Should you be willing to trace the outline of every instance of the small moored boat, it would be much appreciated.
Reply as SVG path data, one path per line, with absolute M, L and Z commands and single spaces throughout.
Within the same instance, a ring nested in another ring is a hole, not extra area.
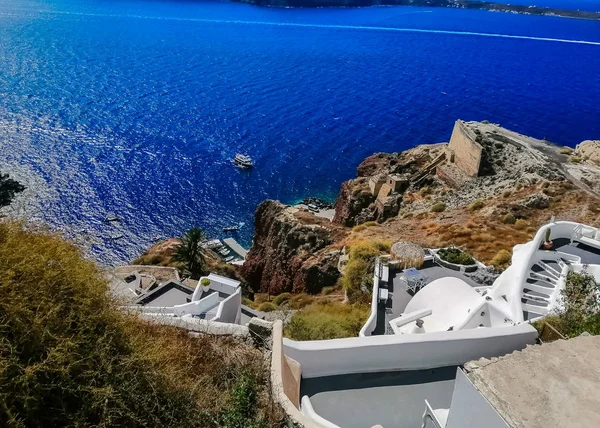
M 253 162 L 252 160 L 249 156 L 237 153 L 234 159 L 234 163 L 239 167 L 244 168 L 252 168 L 253 166 Z
M 224 232 L 234 232 L 239 230 L 239 226 L 235 225 L 231 226 L 225 227 L 223 229 Z

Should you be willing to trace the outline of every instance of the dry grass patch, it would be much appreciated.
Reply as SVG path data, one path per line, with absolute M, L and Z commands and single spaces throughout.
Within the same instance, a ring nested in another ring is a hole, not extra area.
M 362 327 L 366 321 L 370 313 L 370 307 L 367 305 L 352 305 L 340 303 L 315 303 L 292 315 L 291 319 L 285 327 L 285 336 L 294 340 L 323 340 L 348 337 L 357 337 Z
M 24 232 L 18 224 L 1 223 L 0 228 L 0 382 L 0 425 L 10 427 L 39 426 L 175 426 L 274 427 L 280 425 L 283 413 L 270 401 L 268 371 L 261 351 L 230 338 L 205 336 L 193 340 L 185 330 L 151 324 L 120 310 L 109 296 L 105 279 L 93 263 L 83 259 L 78 249 L 52 235 Z

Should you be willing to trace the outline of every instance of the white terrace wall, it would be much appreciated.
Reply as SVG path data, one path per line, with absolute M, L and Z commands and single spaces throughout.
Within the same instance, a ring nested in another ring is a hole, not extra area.
M 241 319 L 241 289 L 239 288 L 234 294 L 223 300 L 220 304 L 216 315 L 212 320 L 225 323 L 239 323 Z
M 197 300 L 202 293 L 201 281 L 206 278 L 210 280 L 210 289 L 215 291 L 229 295 L 234 294 L 239 287 L 239 282 L 234 280 L 211 273 L 206 277 L 201 277 L 195 290 L 192 297 L 192 301 Z
M 399 370 L 416 370 L 464 364 L 468 361 L 484 357 L 488 358 L 504 355 L 513 351 L 524 349 L 526 345 L 535 343 L 537 332 L 529 323 L 515 326 L 492 328 L 481 328 L 466 330 L 420 334 L 375 336 L 317 341 L 300 342 L 284 339 L 284 353 L 299 363 L 301 367 L 302 377 L 307 378 L 356 373 Z
M 379 297 L 379 270 L 380 260 L 381 259 L 377 258 L 375 263 L 373 283 L 372 296 L 371 309 L 371 313 L 369 317 L 364 325 L 361 329 L 359 333 L 359 337 L 371 336 L 376 327 L 377 323 L 377 317 Z
M 183 317 L 185 315 L 190 315 L 197 316 L 203 313 L 208 311 L 219 304 L 219 297 L 218 293 L 213 293 L 202 299 L 197 301 L 193 301 L 185 304 L 177 305 L 173 307 L 175 315 L 179 317 Z

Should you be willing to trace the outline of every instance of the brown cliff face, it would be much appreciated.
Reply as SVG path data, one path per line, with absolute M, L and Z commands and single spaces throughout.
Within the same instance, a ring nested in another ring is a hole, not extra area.
M 374 209 L 369 209 L 374 203 L 376 198 L 372 195 L 368 185 L 368 179 L 362 177 L 357 179 L 346 181 L 341 185 L 340 192 L 335 203 L 335 214 L 332 222 L 350 227 L 354 226 L 362 222 L 374 220 Z
M 337 269 L 337 252 L 333 250 L 321 251 L 340 237 L 335 227 L 328 228 L 325 221 L 291 207 L 284 205 L 277 201 L 268 200 L 261 203 L 255 212 L 255 233 L 253 245 L 240 272 L 255 292 L 269 293 L 274 295 L 284 292 L 303 292 L 318 293 L 323 287 L 334 285 L 339 277 Z

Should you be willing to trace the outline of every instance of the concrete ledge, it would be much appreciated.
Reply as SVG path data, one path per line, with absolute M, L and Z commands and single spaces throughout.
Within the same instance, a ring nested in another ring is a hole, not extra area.
M 285 393 L 284 380 L 284 365 L 288 365 L 283 352 L 283 326 L 282 321 L 278 320 L 273 323 L 273 339 L 271 359 L 271 383 L 273 398 L 278 404 L 280 404 L 288 417 L 292 422 L 306 428 L 322 428 L 300 412 L 300 411 L 292 402 Z
M 168 325 L 185 329 L 189 331 L 207 334 L 218 335 L 231 335 L 235 337 L 245 338 L 249 336 L 249 330 L 247 326 L 203 320 L 198 318 L 186 317 L 181 318 L 179 317 L 166 316 L 159 314 L 140 314 L 141 318 L 157 323 L 157 324 Z

